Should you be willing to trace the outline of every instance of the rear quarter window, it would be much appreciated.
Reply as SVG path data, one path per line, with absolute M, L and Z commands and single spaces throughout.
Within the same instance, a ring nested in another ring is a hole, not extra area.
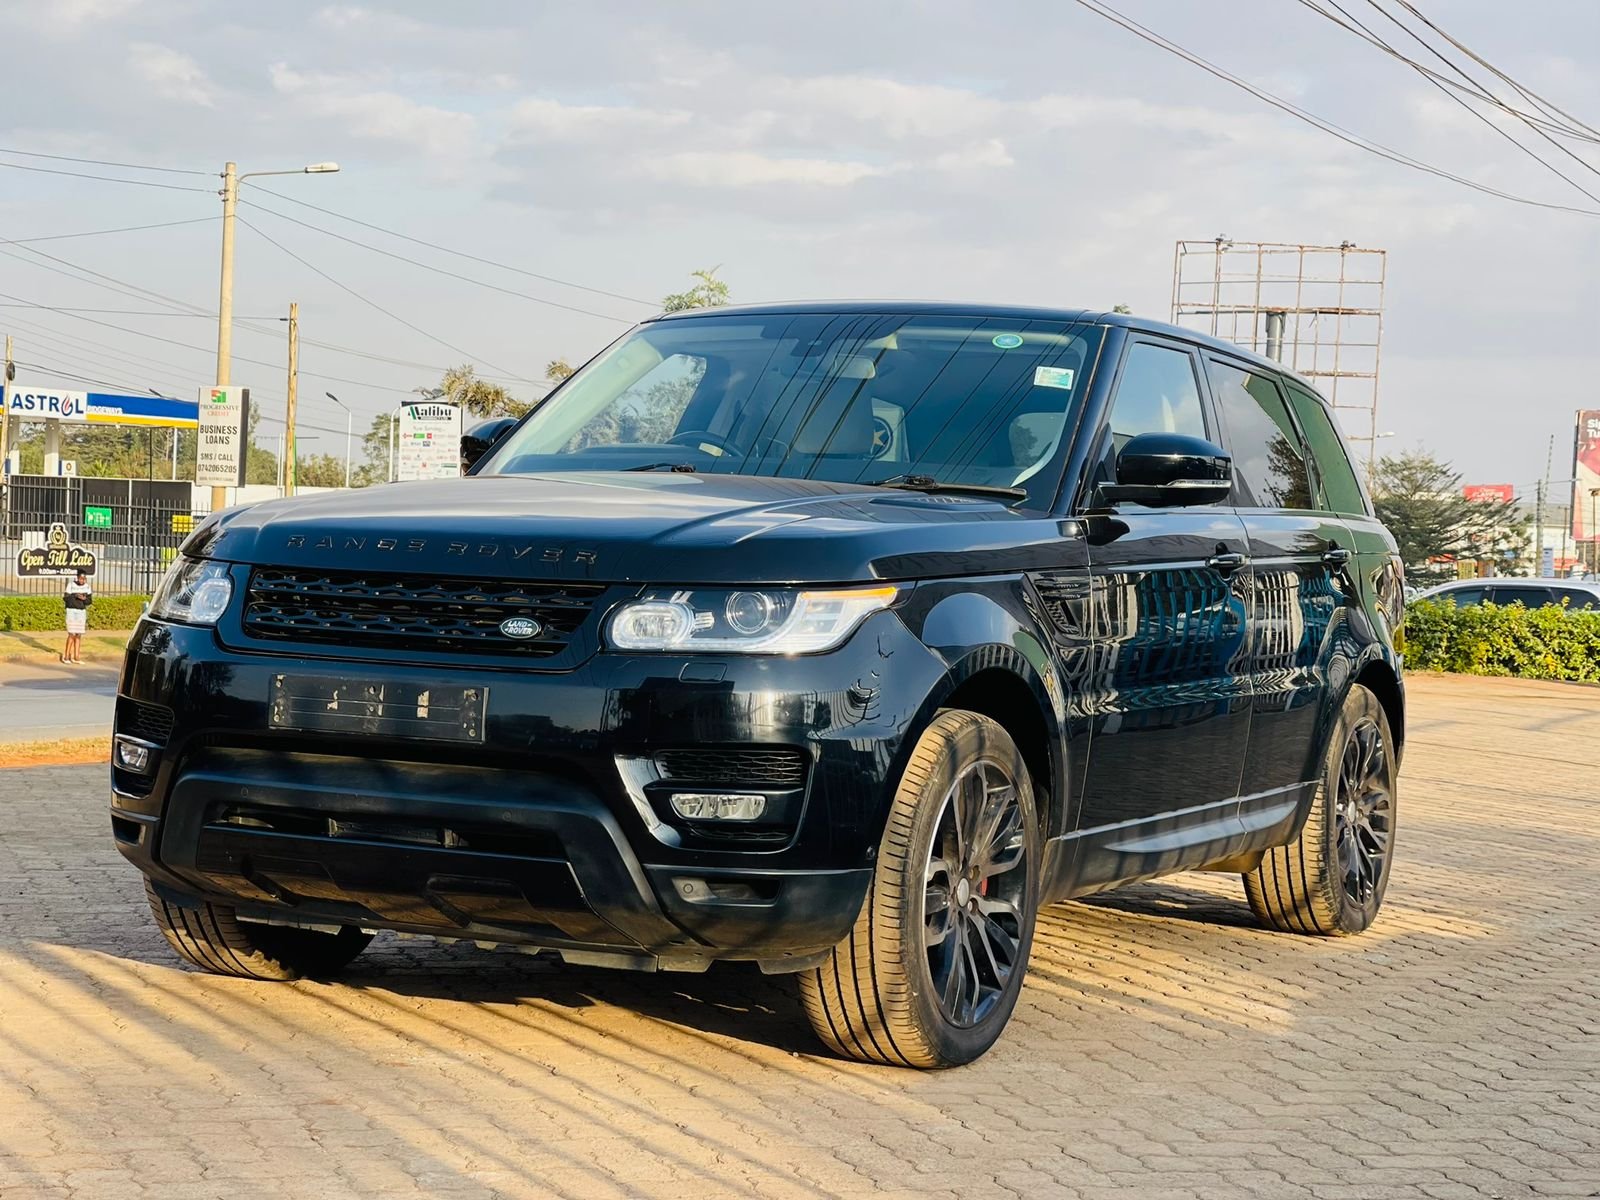
M 1320 400 L 1291 382 L 1287 384 L 1289 400 L 1304 434 L 1307 448 L 1313 460 L 1324 507 L 1329 511 L 1354 515 L 1370 514 L 1369 504 L 1353 468 L 1346 448 L 1328 409 Z

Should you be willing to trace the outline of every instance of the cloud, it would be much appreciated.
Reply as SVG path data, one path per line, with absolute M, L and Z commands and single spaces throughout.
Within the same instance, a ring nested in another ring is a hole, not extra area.
M 939 154 L 932 160 L 932 166 L 937 170 L 951 172 L 982 171 L 1011 167 L 1015 165 L 1015 161 L 1003 141 L 998 138 L 991 138 Z
M 142 0 L 26 0 L 12 12 L 34 28 L 48 33 L 65 34 L 93 28 L 117 19 L 137 8 Z
M 156 94 L 169 99 L 207 107 L 215 106 L 215 88 L 203 68 L 191 57 L 169 47 L 148 43 L 133 43 L 128 50 L 130 66 L 136 75 L 151 86 Z
M 626 106 L 573 105 L 542 97 L 523 99 L 512 107 L 507 117 L 508 136 L 511 141 L 528 143 L 589 141 L 599 138 L 615 138 L 647 133 L 655 134 L 689 125 L 691 114 L 680 110 L 658 110 Z
M 783 158 L 747 151 L 690 151 L 646 159 L 643 165 L 646 174 L 660 181 L 700 186 L 744 188 L 777 185 L 831 188 L 846 187 L 867 178 L 885 174 L 891 169 L 857 162 L 810 158 Z
M 476 153 L 479 148 L 477 121 L 471 114 L 423 104 L 393 91 L 368 87 L 364 81 L 348 77 L 300 72 L 280 61 L 269 68 L 272 87 L 300 113 L 329 120 L 350 135 L 417 151 L 434 159 L 453 164 Z

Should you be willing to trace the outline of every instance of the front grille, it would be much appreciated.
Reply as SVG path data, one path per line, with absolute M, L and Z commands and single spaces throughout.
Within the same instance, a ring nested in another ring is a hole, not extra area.
M 262 567 L 252 571 L 243 616 L 243 628 L 250 637 L 279 641 L 336 643 L 343 646 L 473 653 L 544 659 L 562 652 L 590 613 L 603 588 L 592 584 L 489 581 L 375 573 L 328 571 Z M 501 624 L 514 616 L 538 622 L 539 632 L 531 638 L 513 638 L 501 631 Z
M 661 778 L 710 785 L 742 785 L 778 788 L 799 786 L 805 777 L 805 755 L 794 749 L 680 749 L 659 751 L 654 758 Z
M 115 723 L 117 733 L 133 737 L 164 747 L 171 734 L 174 722 L 174 714 L 169 708 L 137 701 L 123 697 L 117 700 Z

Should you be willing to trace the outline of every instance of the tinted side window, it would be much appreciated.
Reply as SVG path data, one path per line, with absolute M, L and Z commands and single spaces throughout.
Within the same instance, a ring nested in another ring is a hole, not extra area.
M 1161 432 L 1182 434 L 1203 438 L 1207 436 L 1201 399 L 1192 356 L 1186 351 L 1140 341 L 1129 349 L 1112 405 L 1110 424 L 1113 437 L 1112 454 L 1118 454 L 1131 438 L 1140 434 Z
M 1365 514 L 1369 511 L 1363 490 L 1352 467 L 1345 447 L 1326 405 L 1308 393 L 1289 383 L 1287 387 L 1290 402 L 1303 430 L 1321 488 L 1324 506 L 1330 511 L 1349 514 Z
M 1594 594 L 1584 590 L 1569 588 L 1556 588 L 1555 593 L 1555 603 L 1561 603 L 1565 601 L 1569 609 L 1578 610 L 1584 610 L 1600 608 L 1600 604 Z
M 1460 607 L 1484 603 L 1487 593 L 1487 589 L 1480 587 L 1466 587 L 1468 588 L 1453 589 L 1440 594 L 1436 599 L 1453 602 Z
M 1215 360 L 1207 362 L 1213 393 L 1223 418 L 1234 463 L 1236 504 L 1247 507 L 1310 509 L 1315 507 L 1303 448 L 1277 384 L 1270 378 Z
M 1490 589 L 1490 601 L 1501 606 L 1521 604 L 1530 609 L 1544 606 L 1553 602 L 1550 589 L 1541 587 L 1499 587 Z

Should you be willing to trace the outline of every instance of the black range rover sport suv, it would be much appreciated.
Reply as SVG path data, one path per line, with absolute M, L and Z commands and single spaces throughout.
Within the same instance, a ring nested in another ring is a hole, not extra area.
M 144 873 L 154 917 L 178 955 L 209 971 L 273 980 L 337 972 L 381 930 L 513 945 L 579 963 L 694 972 L 725 959 L 796 974 L 815 1031 L 834 1052 L 873 1062 L 937 1068 L 971 1061 L 997 1040 L 1018 1000 L 1040 905 L 1186 869 L 1237 872 L 1262 923 L 1300 934 L 1355 934 L 1375 919 L 1389 878 L 1404 714 L 1397 636 L 1404 584 L 1393 540 L 1376 519 L 1326 403 L 1301 379 L 1234 346 L 1127 316 L 987 305 L 784 304 L 675 314 L 642 323 L 589 363 L 478 458 L 468 477 L 281 500 L 216 513 L 191 535 L 132 640 L 120 682 L 112 773 L 115 844 Z

